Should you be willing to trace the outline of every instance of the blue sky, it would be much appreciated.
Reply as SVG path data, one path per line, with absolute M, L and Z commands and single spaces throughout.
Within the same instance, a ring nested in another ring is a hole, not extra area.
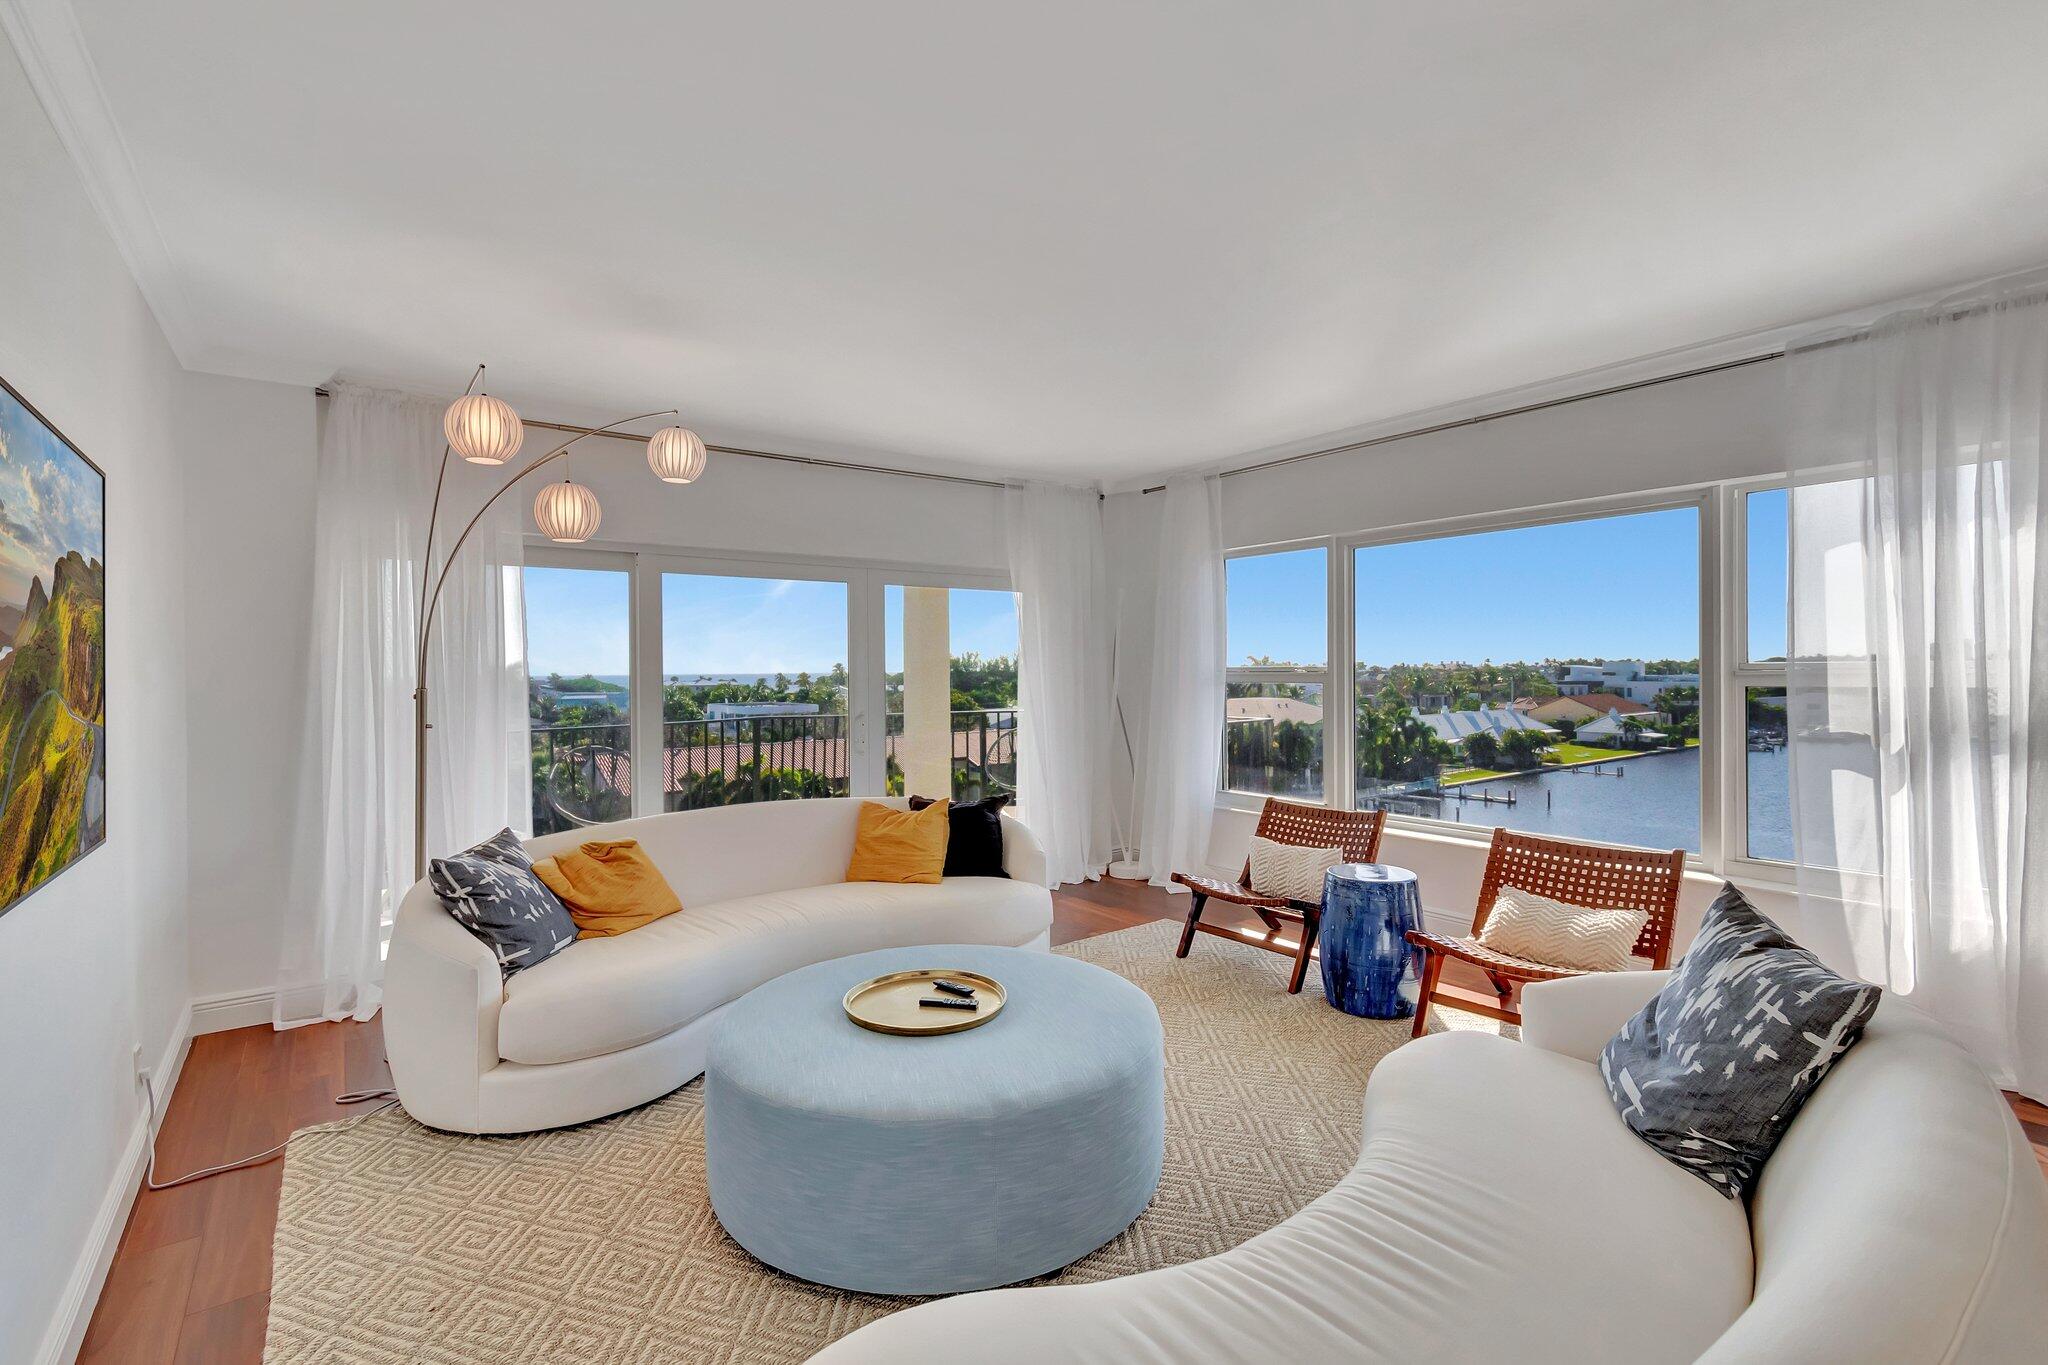
M 1356 634 L 1363 663 L 1538 660 L 1546 657 L 1689 658 L 1698 655 L 1697 515 L 1691 508 L 1359 549 Z M 663 673 L 819 673 L 846 659 L 846 586 L 835 582 L 667 574 L 663 600 Z M 629 592 L 626 572 L 530 568 L 525 570 L 530 666 L 534 673 L 628 673 Z M 1325 551 L 1313 549 L 1229 561 L 1229 658 L 1235 663 L 1254 653 L 1309 665 L 1323 664 Z M 1750 494 L 1749 574 L 1752 658 L 1783 653 L 1785 582 L 1785 493 Z M 1015 599 L 1009 592 L 955 588 L 949 596 L 953 653 L 1014 654 L 1019 646 Z M 902 588 L 885 589 L 885 669 L 902 668 Z
M 663 575 L 662 674 L 824 673 L 847 660 L 847 587 L 839 582 L 694 575 Z M 530 671 L 535 675 L 628 674 L 630 647 L 630 584 L 625 571 L 529 567 L 524 570 Z M 949 596 L 953 653 L 1014 654 L 1019 646 L 1015 599 L 1009 592 L 951 589 Z M 885 590 L 886 669 L 893 672 L 902 667 L 902 589 L 892 585 Z
M 662 583 L 662 675 L 828 672 L 847 658 L 847 588 L 844 582 L 665 574 Z
M 1747 494 L 1747 553 L 1749 656 L 1752 661 L 1784 657 L 1787 639 L 1787 522 L 1788 494 L 1783 488 Z
M 574 677 L 586 673 L 623 675 L 629 672 L 630 628 L 630 576 L 622 571 L 576 570 L 528 566 L 523 570 L 529 674 L 539 677 L 552 672 Z
M 972 652 L 987 657 L 1018 654 L 1019 632 L 1015 595 L 1007 591 L 950 588 L 948 601 L 951 653 L 957 656 Z M 885 672 L 898 673 L 903 669 L 902 587 L 890 584 L 885 590 Z
M 88 558 L 105 560 L 101 477 L 6 391 L 0 388 L 0 599 L 20 606 L 26 599 L 30 578 L 40 577 L 48 591 L 54 562 L 69 550 L 77 550 Z
M 1698 655 L 1698 514 L 1690 508 L 1362 548 L 1357 552 L 1356 629 L 1360 662 L 1372 664 L 1538 660 L 1551 657 L 1690 658 Z M 1234 664 L 1253 654 L 1307 664 L 1324 663 L 1325 561 L 1319 549 L 1229 561 L 1229 657 Z

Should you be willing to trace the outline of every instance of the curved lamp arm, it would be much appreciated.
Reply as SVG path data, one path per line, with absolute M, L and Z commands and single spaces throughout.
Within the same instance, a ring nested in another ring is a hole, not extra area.
M 426 806 L 427 674 L 432 625 L 445 582 L 464 544 L 486 513 L 511 487 L 565 454 L 574 444 L 588 437 L 609 433 L 622 426 L 654 417 L 676 415 L 679 409 L 667 409 L 620 418 L 602 427 L 581 431 L 510 477 L 477 509 L 446 555 L 429 595 L 424 595 L 419 625 L 416 655 L 414 841 L 416 879 L 425 877 L 427 861 L 425 843 Z M 428 531 L 429 555 L 441 494 L 441 479 L 437 479 L 435 498 Z M 445 445 L 440 475 L 445 478 L 448 452 Z M 422 573 L 422 589 L 425 594 L 426 573 Z M 431 572 L 430 562 L 423 557 L 422 563 Z
M 426 655 L 434 616 L 445 582 L 462 547 L 484 515 L 511 488 L 526 477 L 566 454 L 573 445 L 588 437 L 609 433 L 622 426 L 654 417 L 678 414 L 678 409 L 667 409 L 618 419 L 605 426 L 578 433 L 512 476 L 483 503 L 465 526 L 446 556 L 421 615 L 416 676 L 423 686 L 426 670 Z

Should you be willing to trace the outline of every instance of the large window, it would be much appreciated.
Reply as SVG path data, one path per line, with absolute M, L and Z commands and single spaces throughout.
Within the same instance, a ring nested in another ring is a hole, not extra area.
M 522 575 L 526 615 L 532 779 L 532 817 L 535 833 L 549 833 L 633 814 L 632 730 L 631 574 L 624 569 L 570 568 L 529 564 Z
M 1016 790 L 1019 602 L 998 576 L 963 569 L 884 569 L 796 557 L 668 555 L 535 545 L 523 574 L 530 684 L 534 827 L 541 834 L 674 810 L 771 800 L 913 792 L 964 798 Z
M 1452 822 L 1662 849 L 1702 848 L 1700 506 L 1692 505 L 1356 547 L 1352 556 L 1354 613 L 1353 796 L 1358 807 Z
M 663 809 L 678 810 L 756 801 L 847 795 L 851 789 L 848 720 L 848 584 L 840 581 L 670 573 L 660 575 Z
M 1325 798 L 1325 697 L 1328 687 L 1328 549 L 1318 547 L 1234 556 L 1226 561 L 1227 670 L 1221 782 L 1227 791 L 1319 802 Z
M 1019 628 L 1016 595 L 1006 591 L 927 585 L 888 584 L 884 591 L 885 642 L 884 683 L 886 706 L 885 789 L 892 794 L 947 795 L 966 801 L 1016 790 L 1019 734 L 1017 724 Z

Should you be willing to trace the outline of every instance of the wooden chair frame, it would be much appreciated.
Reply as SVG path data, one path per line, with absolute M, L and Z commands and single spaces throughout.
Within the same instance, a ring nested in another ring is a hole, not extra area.
M 1236 882 L 1226 882 L 1194 874 L 1174 873 L 1171 881 L 1189 888 L 1193 900 L 1175 956 L 1186 958 L 1198 931 L 1293 957 L 1288 993 L 1300 992 L 1320 929 L 1321 904 L 1259 895 L 1250 890 L 1251 864 L 1248 856 Z M 1304 847 L 1340 847 L 1347 862 L 1376 862 L 1385 821 L 1384 811 L 1347 811 L 1268 798 L 1261 811 L 1255 835 L 1280 843 Z M 1202 922 L 1202 912 L 1210 899 L 1249 907 L 1266 926 L 1265 931 Z M 1300 924 L 1299 936 L 1291 940 L 1282 936 L 1284 925 Z
M 1424 1035 L 1429 1004 L 1439 1002 L 1519 1026 L 1521 1015 L 1509 1002 L 1517 984 L 1586 974 L 1573 969 L 1544 966 L 1496 952 L 1477 941 L 1501 889 L 1511 887 L 1588 909 L 1639 909 L 1650 913 L 1634 947 L 1634 956 L 1648 958 L 1654 970 L 1668 967 L 1685 856 L 1681 849 L 1666 853 L 1581 844 L 1495 829 L 1469 938 L 1458 938 L 1415 929 L 1406 935 L 1408 943 L 1425 953 L 1412 1037 Z M 1493 986 L 1494 998 L 1439 982 L 1445 962 L 1454 958 L 1475 965 Z

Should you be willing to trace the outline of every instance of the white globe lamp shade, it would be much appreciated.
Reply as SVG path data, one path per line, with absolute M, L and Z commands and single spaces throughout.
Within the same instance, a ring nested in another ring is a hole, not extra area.
M 585 542 L 597 532 L 601 521 L 601 509 L 596 495 L 590 488 L 571 482 L 545 484 L 536 497 L 533 510 L 536 526 L 544 536 L 557 543 L 572 544 Z
M 656 432 L 648 442 L 647 455 L 650 468 L 659 479 L 676 484 L 688 484 L 701 475 L 707 465 L 707 450 L 704 442 L 697 434 L 681 426 L 671 426 Z
M 495 466 L 504 464 L 517 454 L 523 442 L 523 426 L 515 410 L 500 399 L 484 394 L 471 394 L 455 399 L 444 415 L 444 433 L 449 446 L 464 460 L 475 464 Z

